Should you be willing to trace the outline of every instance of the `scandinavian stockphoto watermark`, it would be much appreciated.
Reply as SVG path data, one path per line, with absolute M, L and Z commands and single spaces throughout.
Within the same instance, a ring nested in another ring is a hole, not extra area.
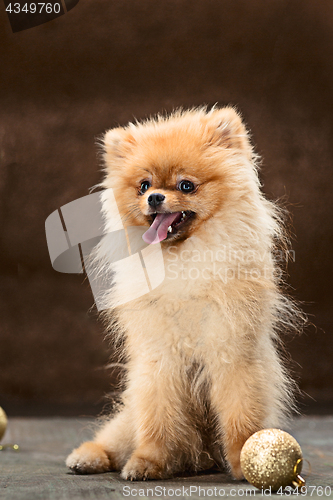
M 29 29 L 48 22 L 65 14 L 76 6 L 79 2 L 79 0 L 47 0 L 46 2 L 34 1 L 18 0 L 14 1 L 4 0 L 5 8 L 11 27 L 13 33 Z
M 182 498 L 192 497 L 197 498 L 212 498 L 235 497 L 280 497 L 284 496 L 288 497 L 292 496 L 309 497 L 331 497 L 332 491 L 331 486 L 313 486 L 291 487 L 281 488 L 274 492 L 271 487 L 258 489 L 249 485 L 246 487 L 221 487 L 221 485 L 204 487 L 195 485 L 164 486 L 158 485 L 157 486 L 135 487 L 125 485 L 122 490 L 123 497 L 160 498 L 171 498 L 175 497 Z
M 130 486 L 124 486 L 122 491 L 123 497 L 137 497 L 152 498 L 161 497 L 163 498 L 178 497 L 184 498 L 189 497 L 204 497 L 213 498 L 233 496 L 256 496 L 256 489 L 252 487 L 244 488 L 235 488 L 227 489 L 219 486 L 209 487 L 204 487 L 193 485 L 180 486 L 178 487 L 162 486 L 158 485 L 152 487 L 138 488 Z
M 124 227 L 112 188 L 85 196 L 71 202 L 50 214 L 45 223 L 47 243 L 52 266 L 56 271 L 64 273 L 86 273 L 92 290 L 96 306 L 99 311 L 110 307 L 109 293 L 112 287 L 115 272 L 122 276 L 121 284 L 123 292 L 116 305 L 126 304 L 149 293 L 165 281 L 197 280 L 202 283 L 206 280 L 219 280 L 226 284 L 235 279 L 252 281 L 272 279 L 272 274 L 279 279 L 279 266 L 272 265 L 272 256 L 269 249 L 263 250 L 259 244 L 260 238 L 254 233 L 252 237 L 254 244 L 238 248 L 233 247 L 228 244 L 220 244 L 214 249 L 193 245 L 186 249 L 173 245 L 167 246 L 163 254 L 160 241 L 156 241 L 152 244 L 147 244 L 142 237 L 147 230 L 146 226 Z M 275 254 L 274 261 L 280 264 L 287 259 L 296 260 L 294 251 L 282 252 Z M 103 206 L 108 216 L 104 217 Z
M 276 279 L 282 278 L 283 272 L 283 264 L 287 261 L 295 262 L 295 251 L 287 249 L 283 250 L 276 250 L 274 257 L 274 266 L 271 250 L 263 249 L 257 244 L 255 248 L 245 247 L 240 249 L 234 247 L 229 244 L 220 244 L 217 248 L 213 249 L 207 248 L 203 250 L 195 249 L 178 251 L 176 246 L 171 246 L 167 249 L 166 256 L 166 267 L 169 280 L 204 280 L 219 279 L 225 284 L 231 280 L 236 279 L 256 280 L 265 279 L 263 280 L 271 279 L 273 274 Z M 254 241 L 256 241 L 256 235 L 254 235 Z

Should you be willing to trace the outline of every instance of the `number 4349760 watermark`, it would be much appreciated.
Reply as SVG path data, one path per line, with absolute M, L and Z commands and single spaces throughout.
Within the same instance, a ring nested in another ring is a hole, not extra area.
M 5 8 L 13 33 L 34 27 L 52 20 L 66 13 L 78 4 L 79 0 L 50 0 L 46 2 L 39 2 L 20 0 L 13 2 L 6 0 L 4 0 Z
M 42 13 L 44 9 L 44 11 L 49 14 L 53 13 L 59 14 L 61 10 L 62 5 L 57 2 L 53 4 L 51 3 L 26 3 L 22 6 L 18 3 L 10 3 L 6 8 L 6 12 L 17 14 L 22 13 L 28 14 L 29 13 L 33 14 L 38 13 Z

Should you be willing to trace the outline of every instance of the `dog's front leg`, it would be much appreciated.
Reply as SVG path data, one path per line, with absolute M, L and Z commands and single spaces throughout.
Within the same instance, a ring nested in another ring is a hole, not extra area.
M 184 390 L 180 364 L 174 358 L 163 353 L 156 361 L 149 357 L 131 362 L 128 391 L 135 416 L 136 438 L 136 447 L 130 458 L 123 468 L 121 475 L 125 480 L 138 480 L 155 479 L 168 477 L 180 467 L 181 459 L 184 449 L 188 444 L 192 430 L 186 422 L 186 394 Z

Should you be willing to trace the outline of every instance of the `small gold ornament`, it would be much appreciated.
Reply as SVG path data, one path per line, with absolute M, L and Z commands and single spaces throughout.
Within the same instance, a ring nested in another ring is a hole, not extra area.
M 0 406 L 0 440 L 1 440 L 5 433 L 7 428 L 7 424 L 8 420 L 6 414 L 2 408 Z
M 241 466 L 244 476 L 249 483 L 260 489 L 271 489 L 271 491 L 277 491 L 280 487 L 284 488 L 288 486 L 300 487 L 305 485 L 305 481 L 300 475 L 303 460 L 301 448 L 295 439 L 289 434 L 279 429 L 264 429 L 253 434 L 245 443 L 242 449 L 240 459 Z
M 6 431 L 8 420 L 5 412 L 0 406 L 0 442 Z M 0 444 L 0 451 L 4 450 L 8 448 L 18 451 L 20 447 L 16 444 Z

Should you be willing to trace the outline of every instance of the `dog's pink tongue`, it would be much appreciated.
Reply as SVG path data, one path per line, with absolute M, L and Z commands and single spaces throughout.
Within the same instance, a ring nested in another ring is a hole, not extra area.
M 173 223 L 176 218 L 180 216 L 180 211 L 175 213 L 161 213 L 157 214 L 153 222 L 148 230 L 144 233 L 142 237 L 145 242 L 149 244 L 154 244 L 162 241 L 167 238 L 168 231 L 168 227 Z

